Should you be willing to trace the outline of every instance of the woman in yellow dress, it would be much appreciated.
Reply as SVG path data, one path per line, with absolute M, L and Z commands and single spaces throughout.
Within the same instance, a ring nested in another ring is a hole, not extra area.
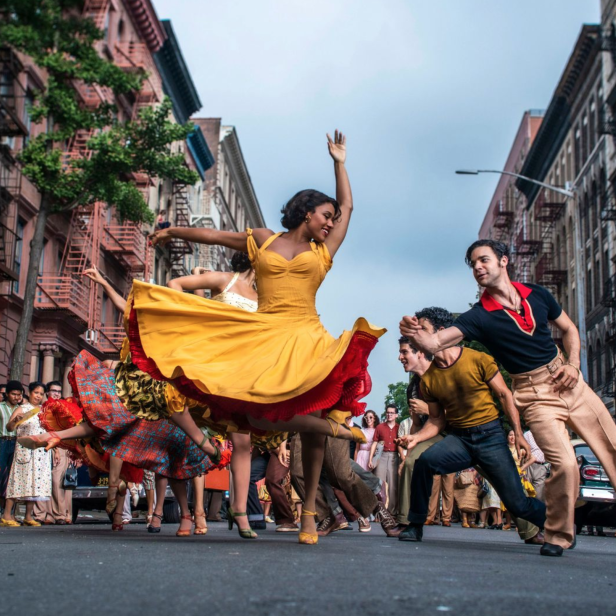
M 367 369 L 368 355 L 384 331 L 359 318 L 352 329 L 335 339 L 322 326 L 315 307 L 316 292 L 331 267 L 333 258 L 345 238 L 353 208 L 351 188 L 345 166 L 346 152 L 345 137 L 337 131 L 333 140 L 328 134 L 328 150 L 333 159 L 336 181 L 336 200 L 314 190 L 304 190 L 295 195 L 282 210 L 283 234 L 264 229 L 231 232 L 206 229 L 168 228 L 152 235 L 152 244 L 162 244 L 176 238 L 248 252 L 257 276 L 259 307 L 256 313 L 135 281 L 129 309 L 129 338 L 133 363 L 156 379 L 170 381 L 183 395 L 202 404 L 213 420 L 232 420 L 241 428 L 301 432 L 306 493 L 299 543 L 314 544 L 318 541 L 314 516 L 316 494 L 326 435 L 363 442 L 364 436 L 359 428 L 345 428 L 345 416 L 362 414 L 366 406 L 358 401 L 372 389 Z

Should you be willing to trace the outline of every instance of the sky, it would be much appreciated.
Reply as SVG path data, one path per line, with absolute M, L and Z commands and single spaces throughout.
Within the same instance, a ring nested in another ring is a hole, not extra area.
M 369 407 L 382 412 L 388 384 L 407 379 L 397 359 L 399 318 L 427 306 L 440 305 L 454 312 L 465 311 L 476 299 L 477 287 L 463 259 L 466 248 L 475 239 L 499 177 L 495 175 L 458 176 L 453 173 L 458 168 L 502 168 L 525 109 L 546 109 L 583 24 L 600 22 L 600 0 L 383 0 L 363 3 L 356 0 L 236 0 L 227 3 L 208 0 L 153 0 L 160 19 L 170 19 L 203 105 L 198 117 L 221 117 L 224 124 L 234 125 L 268 227 L 278 232 L 281 206 L 298 190 L 312 187 L 334 196 L 335 184 L 325 134 L 338 128 L 347 134 L 347 165 L 354 196 L 354 212 L 347 238 L 317 296 L 317 307 L 326 328 L 336 338 L 360 316 L 388 330 L 369 357 L 373 391 L 366 399 Z

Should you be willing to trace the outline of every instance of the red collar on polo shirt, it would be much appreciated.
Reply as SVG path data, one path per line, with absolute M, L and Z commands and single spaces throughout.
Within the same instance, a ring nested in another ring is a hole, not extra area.
M 499 310 L 503 310 L 514 320 L 521 330 L 528 334 L 533 335 L 536 324 L 530 305 L 527 300 L 533 289 L 526 286 L 521 283 L 512 281 L 512 284 L 520 294 L 524 316 L 520 315 L 514 310 L 506 308 L 491 296 L 486 289 L 483 293 L 480 299 L 480 303 L 486 311 L 491 312 Z

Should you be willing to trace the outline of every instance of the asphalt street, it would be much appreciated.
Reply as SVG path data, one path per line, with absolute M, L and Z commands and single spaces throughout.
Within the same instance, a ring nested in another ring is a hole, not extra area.
M 616 562 L 616 538 L 579 536 L 577 548 L 558 559 L 539 556 L 538 547 L 524 545 L 513 532 L 434 527 L 427 528 L 422 544 L 405 543 L 386 537 L 378 526 L 367 534 L 343 530 L 322 539 L 316 547 L 297 545 L 297 535 L 276 533 L 271 525 L 254 541 L 241 539 L 222 524 L 211 524 L 207 536 L 175 537 L 176 525 L 164 525 L 160 535 L 148 534 L 142 522 L 114 534 L 106 524 L 9 529 L 0 527 L 0 614 L 51 615 L 69 616 L 87 613 L 123 615 L 217 614 L 314 616 L 324 614 L 383 615 L 450 613 L 456 615 L 572 615 L 616 614 L 615 566 Z

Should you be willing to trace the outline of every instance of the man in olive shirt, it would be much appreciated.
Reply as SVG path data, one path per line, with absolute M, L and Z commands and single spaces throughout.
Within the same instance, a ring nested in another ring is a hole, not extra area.
M 398 536 L 401 541 L 422 541 L 434 474 L 442 475 L 463 470 L 472 466 L 479 465 L 511 514 L 543 528 L 545 521 L 545 505 L 536 499 L 526 496 L 492 397 L 492 391 L 498 396 L 514 430 L 521 457 L 530 454 L 530 447 L 523 438 L 518 412 L 513 403 L 512 396 L 503 379 L 493 358 L 468 348 L 455 347 L 435 353 L 433 363 L 422 376 L 421 389 L 424 399 L 428 403 L 430 418 L 420 432 L 401 438 L 400 443 L 410 448 L 437 435 L 447 426 L 448 435 L 441 441 L 433 445 L 421 455 L 415 464 L 411 486 L 411 505 L 408 519 L 411 524 Z M 433 333 L 451 326 L 454 317 L 447 310 L 433 307 L 422 310 L 415 315 L 421 325 L 426 331 Z

